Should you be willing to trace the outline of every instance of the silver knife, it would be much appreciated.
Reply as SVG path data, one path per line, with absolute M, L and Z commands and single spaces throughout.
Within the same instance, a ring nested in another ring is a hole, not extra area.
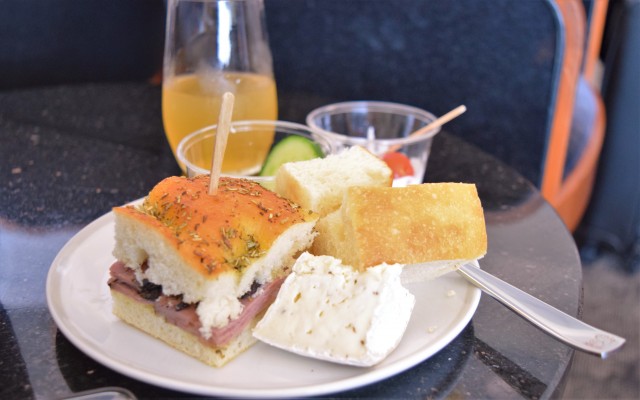
M 624 338 L 591 326 L 563 312 L 484 271 L 468 263 L 463 265 L 458 269 L 458 273 L 479 288 L 546 333 L 572 347 L 600 357 L 605 358 L 612 352 L 620 348 L 625 342 Z

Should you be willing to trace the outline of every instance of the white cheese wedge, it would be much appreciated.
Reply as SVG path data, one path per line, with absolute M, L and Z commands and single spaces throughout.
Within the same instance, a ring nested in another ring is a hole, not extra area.
M 276 299 L 254 330 L 254 336 L 265 343 L 301 355 L 343 364 L 366 367 L 377 364 L 389 355 L 398 345 L 407 327 L 415 302 L 415 297 L 402 286 L 400 278 L 402 264 L 382 264 L 359 272 L 349 266 L 342 265 L 341 260 L 328 256 L 315 256 L 304 252 L 296 262 L 291 273 L 284 282 Z

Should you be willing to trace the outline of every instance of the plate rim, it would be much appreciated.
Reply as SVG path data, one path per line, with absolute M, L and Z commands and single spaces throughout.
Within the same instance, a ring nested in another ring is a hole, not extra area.
M 460 334 L 474 316 L 480 301 L 481 293 L 479 289 L 469 285 L 470 297 L 466 312 L 443 336 L 427 347 L 381 368 L 363 368 L 361 373 L 331 382 L 305 384 L 298 386 L 283 388 L 255 388 L 245 389 L 195 383 L 182 381 L 174 377 L 160 375 L 124 364 L 103 351 L 99 351 L 75 333 L 78 328 L 68 325 L 63 317 L 65 310 L 58 308 L 58 303 L 62 301 L 61 295 L 54 286 L 59 283 L 57 274 L 62 267 L 61 261 L 76 252 L 80 245 L 101 229 L 115 222 L 111 211 L 92 221 L 71 237 L 59 251 L 50 266 L 46 281 L 46 297 L 48 309 L 57 327 L 70 342 L 86 355 L 103 365 L 126 376 L 155 386 L 187 393 L 209 396 L 222 396 L 236 398 L 284 398 L 325 395 L 358 388 L 390 378 L 409 369 L 426 360 L 441 350 Z M 139 199 L 126 204 L 135 204 L 143 199 Z

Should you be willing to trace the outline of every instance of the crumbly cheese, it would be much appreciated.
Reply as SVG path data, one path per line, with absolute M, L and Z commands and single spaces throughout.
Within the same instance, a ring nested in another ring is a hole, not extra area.
M 400 276 L 402 265 L 398 264 L 391 265 L 383 264 L 359 272 L 330 256 L 315 256 L 304 252 L 298 259 L 291 274 L 287 277 L 275 301 L 254 330 L 254 336 L 263 342 L 302 355 L 339 363 L 361 366 L 372 366 L 381 361 L 397 347 L 406 329 L 415 301 L 415 297 L 401 285 Z

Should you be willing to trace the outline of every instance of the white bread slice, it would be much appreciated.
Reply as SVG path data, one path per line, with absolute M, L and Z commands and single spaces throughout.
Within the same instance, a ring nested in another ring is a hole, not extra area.
M 202 327 L 201 332 L 204 338 L 209 338 L 211 327 L 225 327 L 230 320 L 239 316 L 243 308 L 239 298 L 251 290 L 253 283 L 263 284 L 288 274 L 298 254 L 309 247 L 315 235 L 313 229 L 317 216 L 262 188 L 259 184 L 240 179 L 222 178 L 217 196 L 208 195 L 208 176 L 201 176 L 191 179 L 176 177 L 167 178 L 155 186 L 141 208 L 125 207 L 114 207 L 116 244 L 112 254 L 135 272 L 139 283 L 146 279 L 162 287 L 165 295 L 182 295 L 183 301 L 198 304 L 197 311 Z
M 330 255 L 340 259 L 346 264 L 362 269 L 385 262 L 407 264 L 435 262 L 430 270 L 427 266 L 416 272 L 411 280 L 421 280 L 437 276 L 456 268 L 461 261 L 481 258 L 487 251 L 487 238 L 483 212 L 475 185 L 458 183 L 430 183 L 397 188 L 369 187 L 352 187 L 347 189 L 343 203 L 340 209 L 319 221 L 316 227 L 318 235 L 312 246 L 312 253 L 318 255 Z
M 113 313 L 123 321 L 185 353 L 211 366 L 220 367 L 228 362 L 255 343 L 256 339 L 252 336 L 251 332 L 256 322 L 260 318 L 255 318 L 253 322 L 246 327 L 241 334 L 228 344 L 223 347 L 214 348 L 206 345 L 197 337 L 183 329 L 166 322 L 163 316 L 156 314 L 152 304 L 140 302 L 115 290 L 111 290 L 113 305 Z
M 254 336 L 266 343 L 301 355 L 344 364 L 365 367 L 377 364 L 390 354 L 398 345 L 407 327 L 415 302 L 415 297 L 400 284 L 401 265 L 378 265 L 363 271 L 358 271 L 329 256 L 314 256 L 304 252 L 297 260 L 292 272 L 283 283 L 277 298 L 253 332 Z
M 322 216 L 326 215 L 340 207 L 346 188 L 352 186 L 391 186 L 393 179 L 393 173 L 386 163 L 360 146 L 353 146 L 337 154 L 305 161 L 288 163 L 281 166 L 276 174 L 275 181 L 275 192 L 307 209 L 313 210 Z

